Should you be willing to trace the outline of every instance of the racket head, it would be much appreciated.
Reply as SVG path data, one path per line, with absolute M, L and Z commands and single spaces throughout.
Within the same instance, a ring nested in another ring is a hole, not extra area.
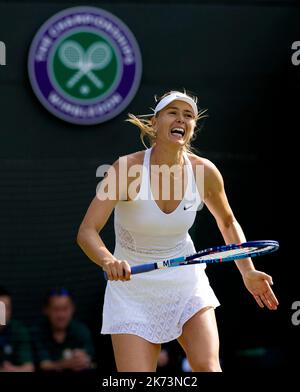
M 84 58 L 84 51 L 81 45 L 74 41 L 70 40 L 69 40 L 62 44 L 62 45 L 59 50 L 59 56 L 62 63 L 67 67 L 71 69 L 80 69 L 82 66 Z
M 95 43 L 91 45 L 88 49 L 86 53 L 86 61 L 89 65 L 91 70 L 92 69 L 99 70 L 105 68 L 110 62 L 112 58 L 112 54 L 111 50 L 109 46 L 103 42 L 101 43 Z
M 194 260 L 196 263 L 196 260 L 203 262 L 216 262 L 236 260 L 249 257 L 255 257 L 271 253 L 279 249 L 279 245 L 278 241 L 270 240 L 259 240 L 255 241 L 248 241 L 243 243 L 237 244 L 231 244 L 209 248 L 190 256 L 185 257 L 187 262 Z

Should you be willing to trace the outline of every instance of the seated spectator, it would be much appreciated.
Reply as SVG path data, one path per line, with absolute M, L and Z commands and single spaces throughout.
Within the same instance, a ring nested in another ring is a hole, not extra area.
M 4 288 L 0 287 L 0 301 L 5 305 L 5 325 L 0 325 L 0 372 L 30 372 L 34 371 L 33 359 L 30 341 L 30 336 L 26 327 L 19 321 L 12 318 L 12 301 L 10 293 Z
M 94 368 L 92 361 L 94 350 L 90 332 L 86 326 L 80 322 L 73 319 L 75 308 L 74 301 L 68 290 L 63 288 L 59 289 L 53 289 L 48 292 L 45 299 L 44 308 L 44 319 L 37 327 L 33 329 L 33 339 L 38 368 L 43 371 L 85 371 Z
M 172 342 L 164 343 L 161 345 L 161 349 L 160 353 L 158 357 L 157 366 L 157 373 L 176 373 L 180 370 L 179 365 L 179 364 L 181 360 L 181 348 L 176 345 L 177 342 L 173 341 Z
M 187 358 L 185 356 L 182 361 L 182 371 L 185 372 L 192 372 L 192 370 Z
M 163 344 L 161 348 L 161 350 L 158 357 L 157 366 L 157 372 L 160 372 L 167 369 L 170 363 L 170 357 L 168 348 L 166 344 Z

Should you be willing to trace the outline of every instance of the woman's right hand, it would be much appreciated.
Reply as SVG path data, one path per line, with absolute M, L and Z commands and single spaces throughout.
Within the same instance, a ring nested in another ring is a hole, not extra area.
M 130 266 L 126 260 L 119 260 L 115 258 L 108 258 L 103 260 L 101 264 L 102 266 L 103 271 L 107 273 L 108 280 L 113 280 L 117 281 L 118 280 L 125 281 L 130 280 L 131 274 L 131 270 Z

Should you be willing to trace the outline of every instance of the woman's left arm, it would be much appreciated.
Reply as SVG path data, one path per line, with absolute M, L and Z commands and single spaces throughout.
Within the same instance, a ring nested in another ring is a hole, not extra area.
M 201 164 L 204 164 L 204 177 L 202 193 L 202 197 L 205 204 L 216 220 L 217 224 L 226 244 L 246 242 L 246 238 L 241 227 L 235 218 L 230 206 L 225 192 L 223 179 L 218 169 L 210 161 L 201 159 Z M 245 286 L 253 296 L 260 307 L 266 306 L 271 310 L 276 310 L 279 303 L 270 286 L 273 284 L 271 276 L 263 272 L 256 270 L 250 257 L 235 261 L 235 262 L 242 276 Z

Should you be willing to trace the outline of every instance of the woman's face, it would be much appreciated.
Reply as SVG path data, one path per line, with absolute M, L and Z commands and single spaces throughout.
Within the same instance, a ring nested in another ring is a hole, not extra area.
M 153 123 L 153 127 L 157 132 L 156 143 L 165 142 L 183 146 L 191 139 L 196 125 L 196 121 L 192 107 L 188 103 L 181 101 L 175 100 L 159 112 L 158 116 L 153 118 L 152 125 Z

